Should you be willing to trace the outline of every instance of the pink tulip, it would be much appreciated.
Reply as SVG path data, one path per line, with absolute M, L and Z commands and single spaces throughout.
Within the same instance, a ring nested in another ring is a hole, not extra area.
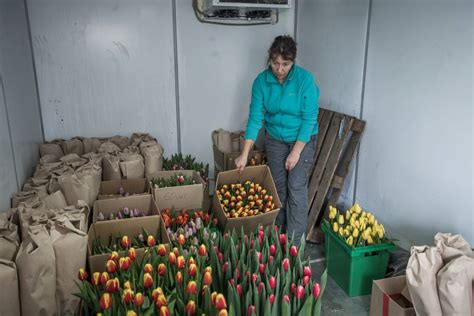
M 270 276 L 269 283 L 270 287 L 273 289 L 277 288 L 276 287 L 276 279 L 273 275 L 271 278 Z
M 318 298 L 320 295 L 321 290 L 320 287 L 319 283 L 314 283 L 313 288 L 313 294 L 314 298 Z
M 276 246 L 273 244 L 271 244 L 269 249 L 270 253 L 271 256 L 275 256 L 276 252 Z

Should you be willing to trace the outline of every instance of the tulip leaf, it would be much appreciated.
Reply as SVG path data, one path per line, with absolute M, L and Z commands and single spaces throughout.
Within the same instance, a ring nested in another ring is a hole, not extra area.
M 232 303 L 230 303 L 229 308 L 229 316 L 236 316 L 235 307 L 234 309 L 234 304 Z
M 291 309 L 289 304 L 284 300 L 283 299 L 282 306 L 282 311 L 281 315 L 284 316 L 290 316 L 291 314 Z
M 312 295 L 309 295 L 306 299 L 305 303 L 299 311 L 299 315 L 314 315 L 312 312 L 313 303 L 314 299 Z

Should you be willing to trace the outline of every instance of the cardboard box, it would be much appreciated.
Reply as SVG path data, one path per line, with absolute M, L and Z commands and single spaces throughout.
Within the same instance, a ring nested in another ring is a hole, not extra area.
M 99 200 L 95 201 L 93 208 L 93 214 L 92 223 L 97 223 L 97 217 L 100 212 L 107 218 L 112 213 L 117 214 L 117 212 L 127 206 L 130 209 L 136 208 L 140 210 L 145 216 L 156 215 L 160 215 L 159 209 L 156 203 L 150 194 L 145 194 L 143 195 L 138 195 L 126 197 L 121 197 L 110 199 Z M 118 219 L 116 220 L 111 220 L 111 222 L 116 222 L 124 220 Z
M 200 177 L 196 171 L 190 170 L 179 170 L 175 171 L 162 171 L 154 173 L 150 179 L 155 178 L 167 178 L 176 177 L 181 174 L 187 177 L 192 177 L 196 184 L 172 187 L 158 188 L 153 188 L 150 182 L 151 192 L 157 204 L 160 209 L 169 208 L 181 209 L 185 208 L 192 209 L 203 209 L 203 197 L 205 193 L 207 185 L 205 181 Z
M 250 180 L 261 185 L 265 189 L 273 196 L 273 200 L 277 208 L 269 212 L 253 216 L 238 218 L 228 218 L 225 214 L 215 192 L 213 199 L 213 211 L 218 220 L 223 231 L 229 231 L 235 228 L 239 233 L 242 226 L 246 234 L 256 230 L 259 225 L 266 227 L 272 225 L 279 212 L 281 205 L 274 182 L 269 169 L 266 165 L 258 166 L 246 167 L 242 173 L 240 173 L 236 170 L 225 171 L 218 174 L 216 182 L 216 190 L 225 184 L 240 183 Z
M 91 274 L 95 272 L 104 272 L 106 263 L 110 254 L 92 255 L 93 244 L 95 239 L 99 237 L 102 244 L 108 243 L 111 235 L 116 236 L 120 234 L 129 236 L 132 239 L 142 233 L 142 228 L 146 229 L 148 233 L 155 235 L 158 231 L 158 236 L 160 236 L 160 240 L 157 240 L 157 244 L 161 243 L 169 245 L 170 241 L 162 219 L 160 215 L 156 215 L 152 216 L 119 220 L 103 221 L 92 224 L 88 233 L 88 261 Z M 137 260 L 141 260 L 145 248 L 139 248 L 137 251 Z M 125 251 L 119 252 L 121 257 L 126 255 Z
M 370 314 L 372 316 L 415 316 L 416 314 L 406 287 L 406 276 L 399 276 L 397 277 L 375 280 L 373 282 L 371 299 Z
M 140 179 L 124 179 L 118 180 L 102 181 L 98 197 L 99 200 L 106 199 L 121 197 L 118 193 L 121 187 L 127 192 L 131 195 L 144 194 L 148 193 L 147 182 L 145 178 Z
M 230 170 L 235 169 L 235 159 L 240 155 L 240 151 L 237 152 L 225 153 L 221 151 L 213 144 L 213 149 L 215 168 L 218 172 Z M 264 152 L 258 149 L 254 146 L 253 150 L 250 151 L 249 156 L 249 160 L 255 157 L 258 163 L 261 162 L 264 156 Z

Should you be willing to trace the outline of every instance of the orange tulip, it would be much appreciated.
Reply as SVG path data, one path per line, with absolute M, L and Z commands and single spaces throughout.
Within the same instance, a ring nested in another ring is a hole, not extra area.
M 132 249 L 131 247 L 128 251 L 128 256 L 133 262 L 137 257 L 137 253 L 136 249 L 132 247 Z
M 100 298 L 100 305 L 101 309 L 106 310 L 110 308 L 112 304 L 112 296 L 108 293 L 103 293 L 101 297 Z
M 121 244 L 122 248 L 129 248 L 131 244 L 131 240 L 127 237 L 129 236 L 124 235 L 121 240 Z
M 183 245 L 185 244 L 186 240 L 184 235 L 183 234 L 179 234 L 177 238 L 177 240 L 178 244 L 182 246 Z
M 228 316 L 228 313 L 226 309 L 223 309 L 219 311 L 218 316 Z
M 175 264 L 176 262 L 176 255 L 172 252 L 170 252 L 168 256 L 168 261 L 171 266 Z
M 166 272 L 166 265 L 164 263 L 160 263 L 158 267 L 158 275 L 161 276 L 165 276 Z
M 150 234 L 147 238 L 147 243 L 148 247 L 154 247 L 156 243 L 155 238 L 151 235 Z
M 135 295 L 134 302 L 135 306 L 139 307 L 143 305 L 144 301 L 144 297 L 142 293 L 136 293 Z
M 190 295 L 195 295 L 197 291 L 197 286 L 195 281 L 189 281 L 187 285 L 186 290 Z
M 91 279 L 93 285 L 97 285 L 96 286 L 100 284 L 100 278 L 101 274 L 98 272 L 94 272 Z
M 109 273 L 114 273 L 116 271 L 117 267 L 116 262 L 112 260 L 108 260 L 106 264 L 106 271 Z
M 158 294 L 157 300 L 156 298 L 155 304 L 157 308 L 161 308 L 162 306 L 166 306 L 167 304 L 167 300 L 165 296 L 166 295 L 161 294 L 159 296 Z
M 112 260 L 116 261 L 119 259 L 119 255 L 118 252 L 114 251 L 109 255 L 108 260 Z
M 153 272 L 153 267 L 150 263 L 146 263 L 144 267 L 144 273 L 148 273 L 152 274 Z
M 178 256 L 177 259 L 177 268 L 179 269 L 183 269 L 185 266 L 185 260 L 183 256 Z
M 207 249 L 205 245 L 203 244 L 201 244 L 198 250 L 198 254 L 203 257 L 207 256 Z
M 124 303 L 125 304 L 131 304 L 134 300 L 134 292 L 130 289 L 125 289 L 122 296 L 122 300 Z
M 100 282 L 103 286 L 104 285 L 110 280 L 110 277 L 108 273 L 107 272 L 103 272 L 100 276 Z
M 192 257 L 190 257 L 188 261 L 188 265 L 195 264 L 196 264 L 196 262 L 194 258 Z
M 204 271 L 205 272 L 213 273 L 212 272 L 212 267 L 208 266 L 207 266 Z
M 197 273 L 197 268 L 196 264 L 193 263 L 189 265 L 188 270 L 188 275 L 192 277 L 195 277 Z
M 219 293 L 216 297 L 215 304 L 217 310 L 227 309 L 226 299 L 225 298 L 223 294 Z
M 161 306 L 159 312 L 159 316 L 170 316 L 170 311 L 168 307 L 166 306 Z
M 212 281 L 212 276 L 210 272 L 206 271 L 204 274 L 203 279 L 203 284 L 207 285 L 211 285 Z
M 216 297 L 218 293 L 215 291 L 211 293 L 211 303 L 214 307 L 215 305 L 215 303 Z
M 124 284 L 124 289 L 132 289 L 130 281 L 126 281 Z
M 153 285 L 153 279 L 150 273 L 145 273 L 143 277 L 144 283 L 144 287 L 147 289 L 152 287 Z
M 164 294 L 161 288 L 159 287 L 155 289 L 152 292 L 152 298 L 154 302 L 156 302 L 159 296 Z
M 173 250 L 173 252 L 177 258 L 180 254 L 180 253 L 177 247 L 174 247 Z
M 88 275 L 84 268 L 80 268 L 78 274 L 78 279 L 82 281 L 87 280 L 88 276 Z
M 128 270 L 130 266 L 132 261 L 131 260 L 129 257 L 123 257 L 119 259 L 119 267 L 121 271 L 126 271 Z
M 163 244 L 159 244 L 157 248 L 158 254 L 162 257 L 164 257 L 165 256 L 167 251 L 165 245 Z
M 183 277 L 181 272 L 179 270 L 176 274 L 175 278 L 177 283 L 180 284 L 183 282 Z
M 195 302 L 193 300 L 189 300 L 185 308 L 186 315 L 189 316 L 194 316 L 195 314 L 196 309 Z
M 105 288 L 106 288 L 106 292 L 111 293 L 113 293 L 118 292 L 120 285 L 118 278 L 114 278 L 107 281 Z

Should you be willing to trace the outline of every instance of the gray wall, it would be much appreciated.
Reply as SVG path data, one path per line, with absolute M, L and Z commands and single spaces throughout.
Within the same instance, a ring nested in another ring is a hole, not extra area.
M 36 89 L 34 70 L 25 9 L 23 1 L 7 0 L 0 0 L 0 125 L 0 210 L 10 207 L 10 200 L 11 194 L 17 191 L 23 183 L 32 173 L 38 159 L 38 144 L 43 142 L 43 136 Z
M 344 201 L 346 205 L 355 201 L 376 214 L 387 227 L 392 236 L 399 239 L 402 246 L 407 247 L 414 244 L 433 244 L 433 236 L 439 231 L 460 233 L 474 245 L 473 168 L 472 71 L 473 47 L 472 2 L 465 0 L 407 1 L 372 0 L 370 12 L 368 1 L 319 1 L 300 0 L 298 14 L 298 37 L 300 44 L 300 61 L 315 71 L 321 83 L 321 105 L 337 111 L 342 110 L 367 120 L 367 128 L 361 144 L 354 200 L 347 194 Z M 364 81 L 364 57 L 367 52 L 367 64 Z M 369 21 L 368 39 L 364 34 Z

